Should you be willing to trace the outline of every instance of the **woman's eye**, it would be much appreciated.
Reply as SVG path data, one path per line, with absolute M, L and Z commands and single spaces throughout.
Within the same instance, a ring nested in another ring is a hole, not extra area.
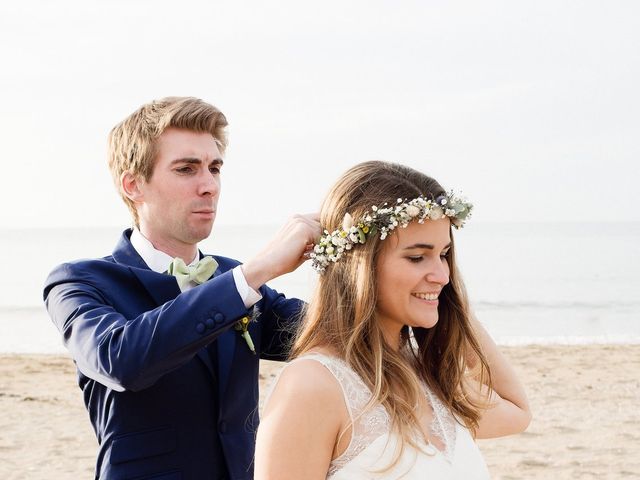
M 445 258 L 445 259 L 449 257 L 449 251 L 447 251 L 440 254 L 441 258 Z
M 412 263 L 418 263 L 422 261 L 423 260 L 423 256 L 410 256 L 406 258 Z

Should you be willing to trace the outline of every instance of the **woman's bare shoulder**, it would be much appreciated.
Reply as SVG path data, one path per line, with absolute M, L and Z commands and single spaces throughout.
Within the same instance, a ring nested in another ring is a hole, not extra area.
M 302 398 L 311 397 L 320 399 L 325 401 L 334 399 L 340 402 L 342 393 L 338 382 L 334 376 L 324 363 L 316 358 L 312 355 L 307 355 L 296 359 L 284 367 L 276 384 L 273 392 L 274 396 L 278 390 L 282 394 L 294 394 L 298 398 Z
M 257 436 L 256 459 L 256 479 L 326 478 L 334 447 L 344 419 L 340 409 L 342 398 L 341 388 L 332 374 L 322 363 L 310 357 L 297 359 L 284 367 L 265 406 Z

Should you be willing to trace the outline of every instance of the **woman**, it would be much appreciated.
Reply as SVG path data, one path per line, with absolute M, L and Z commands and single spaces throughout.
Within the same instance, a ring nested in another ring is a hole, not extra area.
M 470 312 L 463 284 L 456 267 L 452 227 L 461 227 L 470 213 L 471 204 L 446 192 L 435 180 L 408 167 L 382 162 L 365 162 L 347 171 L 331 190 L 321 209 L 321 224 L 328 229 L 313 250 L 313 266 L 322 274 L 293 348 L 294 360 L 283 369 L 265 406 L 262 423 L 258 431 L 255 479 L 423 479 L 484 479 L 490 476 L 473 438 L 489 438 L 521 432 L 528 426 L 531 417 L 524 389 L 504 357 Z

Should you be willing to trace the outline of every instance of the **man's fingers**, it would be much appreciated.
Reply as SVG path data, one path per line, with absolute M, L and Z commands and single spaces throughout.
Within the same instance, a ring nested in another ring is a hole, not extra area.
M 309 214 L 300 214 L 293 216 L 294 220 L 299 220 L 314 228 L 320 228 L 320 217 L 319 213 L 311 213 Z
M 315 244 L 307 244 L 305 248 L 305 250 L 302 256 L 307 260 L 311 258 L 311 254 L 313 253 L 314 245 Z
M 310 214 L 300 214 L 292 216 L 290 225 L 301 234 L 305 236 L 307 244 L 313 244 L 320 238 L 322 231 L 319 221 L 319 213 L 314 213 Z M 297 230 L 302 229 L 304 230 Z

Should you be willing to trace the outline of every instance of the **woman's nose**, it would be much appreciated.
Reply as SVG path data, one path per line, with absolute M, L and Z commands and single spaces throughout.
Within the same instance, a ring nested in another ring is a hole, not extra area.
M 446 285 L 449 281 L 449 265 L 445 259 L 440 258 L 434 262 L 426 276 L 427 280 L 432 283 L 436 283 L 442 285 Z

